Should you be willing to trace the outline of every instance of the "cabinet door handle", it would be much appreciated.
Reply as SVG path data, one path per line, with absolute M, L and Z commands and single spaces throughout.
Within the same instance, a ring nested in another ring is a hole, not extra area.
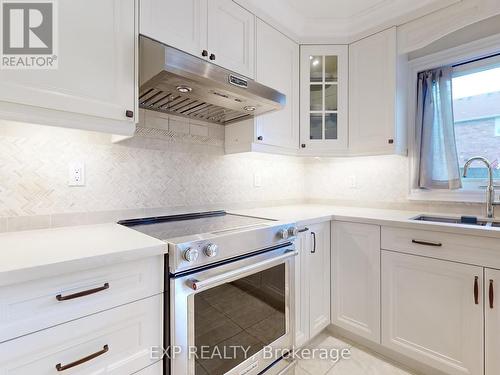
M 313 250 L 312 248 L 311 253 L 316 253 L 316 234 L 315 232 L 311 232 L 312 237 L 313 241 Z
M 60 294 L 55 297 L 59 301 L 65 301 L 82 297 L 92 294 L 93 294 L 109 289 L 110 286 L 109 283 L 105 283 L 103 286 L 92 289 L 87 290 L 80 292 L 64 296 Z
M 133 118 L 134 116 L 134 111 L 130 110 L 126 110 L 126 113 L 125 114 L 127 118 Z
M 474 300 L 476 305 L 480 304 L 479 303 L 479 286 L 478 282 L 479 278 L 478 276 L 475 276 L 474 287 Z
M 110 350 L 109 349 L 108 345 L 104 345 L 102 350 L 99 351 L 85 357 L 73 362 L 66 365 L 63 365 L 60 363 L 56 365 L 56 368 L 58 372 L 64 371 L 82 364 L 87 362 L 100 356 L 108 352 Z
M 203 50 L 202 53 L 202 55 L 203 57 L 207 57 L 208 55 L 208 51 L 207 50 Z
M 304 228 L 297 231 L 300 233 L 306 232 L 310 229 L 308 227 L 304 227 Z
M 491 278 L 489 281 L 489 301 L 490 309 L 493 309 L 494 307 L 494 282 Z
M 211 53 L 213 54 L 210 54 L 209 58 L 211 61 L 215 61 L 216 59 L 216 58 L 215 54 Z
M 442 243 L 438 242 L 434 242 L 418 240 L 413 239 L 412 242 L 412 243 L 426 246 L 441 247 L 442 245 Z

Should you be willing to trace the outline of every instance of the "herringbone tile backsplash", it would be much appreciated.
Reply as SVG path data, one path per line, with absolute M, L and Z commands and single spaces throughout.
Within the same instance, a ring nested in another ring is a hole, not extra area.
M 217 125 L 194 123 L 181 119 L 160 117 L 152 114 L 141 121 L 136 137 L 119 144 L 111 144 L 109 135 L 26 124 L 0 122 L 0 218 L 10 217 L 10 229 L 46 226 L 45 216 L 51 217 L 52 225 L 65 225 L 65 217 L 69 224 L 79 222 L 78 217 L 85 217 L 92 214 L 101 215 L 104 221 L 107 211 L 114 212 L 120 211 L 141 214 L 148 209 L 168 210 L 168 208 L 197 207 L 221 207 L 249 202 L 284 201 L 302 200 L 304 194 L 303 163 L 299 158 L 281 156 L 248 154 L 236 155 L 224 155 L 223 150 L 224 129 Z M 87 184 L 83 187 L 68 187 L 68 164 L 75 161 L 85 162 Z M 254 172 L 262 176 L 263 187 L 254 187 Z M 30 217 L 31 222 L 27 223 L 26 217 Z M 3 225 L 0 219 L 0 232 Z

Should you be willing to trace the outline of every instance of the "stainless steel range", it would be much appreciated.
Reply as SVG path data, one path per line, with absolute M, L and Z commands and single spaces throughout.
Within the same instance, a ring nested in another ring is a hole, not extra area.
M 294 260 L 297 253 L 293 242 L 297 234 L 296 223 L 285 223 L 268 219 L 230 214 L 223 211 L 189 214 L 123 221 L 119 223 L 168 242 L 169 253 L 166 257 L 166 266 L 169 272 L 170 317 L 164 322 L 168 328 L 166 344 L 170 346 L 172 358 L 169 362 L 171 375 L 227 375 L 287 374 L 292 371 L 295 363 L 283 359 L 282 355 L 292 348 L 294 319 Z

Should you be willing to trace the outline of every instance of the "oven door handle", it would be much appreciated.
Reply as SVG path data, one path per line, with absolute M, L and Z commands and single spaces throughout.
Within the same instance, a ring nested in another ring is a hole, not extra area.
M 299 254 L 297 250 L 289 250 L 282 254 L 282 255 L 271 258 L 258 263 L 254 264 L 235 270 L 223 273 L 219 275 L 204 279 L 200 279 L 192 278 L 187 280 L 186 283 L 188 287 L 197 292 L 201 290 L 209 288 L 214 285 L 222 281 L 228 280 L 239 276 L 239 275 L 247 273 L 270 265 L 282 263 L 283 260 L 296 256 Z

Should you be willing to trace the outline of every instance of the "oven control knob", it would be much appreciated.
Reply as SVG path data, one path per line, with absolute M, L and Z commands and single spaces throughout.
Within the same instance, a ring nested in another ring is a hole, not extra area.
M 289 231 L 286 229 L 281 229 L 278 233 L 278 237 L 284 240 L 288 239 L 289 235 Z
M 189 262 L 193 262 L 197 260 L 199 253 L 197 249 L 191 248 L 189 248 L 184 252 L 183 256 L 185 260 Z
M 214 257 L 217 255 L 218 251 L 218 246 L 215 244 L 209 244 L 205 247 L 204 251 L 206 256 L 210 257 Z
M 293 226 L 288 228 L 288 234 L 293 237 L 297 236 L 298 234 L 298 228 L 295 226 Z

